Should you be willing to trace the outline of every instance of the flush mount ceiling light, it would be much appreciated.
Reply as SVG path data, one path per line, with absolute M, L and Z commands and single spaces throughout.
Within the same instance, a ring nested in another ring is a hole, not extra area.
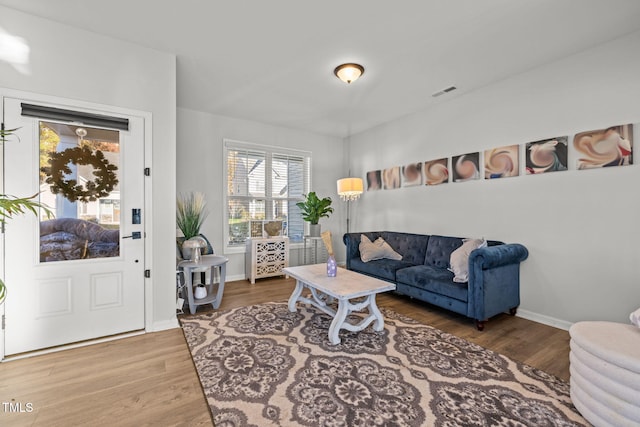
M 334 73 L 339 79 L 348 84 L 358 79 L 364 72 L 364 67 L 358 64 L 352 63 L 346 63 L 342 64 L 335 68 Z

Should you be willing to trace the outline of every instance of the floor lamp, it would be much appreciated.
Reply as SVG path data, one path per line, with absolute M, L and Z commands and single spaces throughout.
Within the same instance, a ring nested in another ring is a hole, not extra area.
M 350 225 L 350 202 L 358 199 L 363 192 L 363 180 L 360 178 L 345 178 L 337 180 L 337 191 L 342 200 L 347 202 L 347 234 L 350 230 L 349 223 Z

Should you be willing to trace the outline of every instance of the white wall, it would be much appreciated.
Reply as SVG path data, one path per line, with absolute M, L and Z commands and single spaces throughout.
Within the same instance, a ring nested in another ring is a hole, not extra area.
M 524 244 L 530 251 L 529 259 L 521 265 L 521 312 L 523 316 L 564 327 L 575 321 L 590 319 L 628 322 L 628 314 L 640 306 L 640 251 L 637 244 L 640 239 L 640 166 L 633 166 L 583 171 L 575 170 L 576 156 L 571 147 L 573 133 L 626 123 L 640 123 L 640 45 L 640 32 L 447 101 L 435 107 L 351 137 L 351 165 L 354 175 L 364 177 L 367 171 L 532 141 L 569 134 L 569 171 L 488 181 L 479 181 L 365 193 L 355 205 L 353 230 L 392 230 L 456 236 L 477 236 Z M 634 128 L 636 147 L 640 147 L 640 126 Z
M 176 60 L 174 56 L 45 20 L 0 6 L 0 32 L 22 38 L 30 48 L 29 64 L 19 69 L 0 59 L 0 87 L 149 112 L 153 113 L 153 171 L 152 178 L 153 198 L 152 231 L 153 245 L 151 259 L 153 302 L 153 325 L 146 325 L 152 330 L 176 325 L 175 306 L 175 238 L 174 233 L 175 213 Z
M 228 139 L 308 151 L 312 151 L 312 167 L 311 190 L 317 192 L 320 197 L 331 197 L 335 211 L 333 215 L 320 221 L 323 231 L 332 230 L 334 246 L 343 251 L 341 238 L 346 226 L 345 207 L 337 195 L 336 186 L 337 179 L 342 178 L 344 168 L 343 157 L 344 144 L 341 139 L 273 126 L 246 120 L 219 116 L 187 109 L 178 108 L 177 192 L 182 194 L 191 191 L 204 192 L 210 213 L 201 230 L 211 241 L 217 253 L 223 253 L 225 247 L 223 239 L 225 225 L 223 220 L 225 179 L 223 152 L 223 139 Z M 233 280 L 245 278 L 244 254 L 225 254 L 230 260 L 227 269 L 227 278 Z M 291 265 L 297 264 L 300 251 L 294 248 L 291 252 Z

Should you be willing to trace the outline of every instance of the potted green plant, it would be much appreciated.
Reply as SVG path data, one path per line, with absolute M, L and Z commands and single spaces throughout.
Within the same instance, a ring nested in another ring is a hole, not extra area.
M 178 238 L 178 243 L 180 244 L 184 259 L 189 259 L 191 256 L 191 248 L 182 248 L 182 243 L 192 238 L 200 235 L 200 229 L 204 221 L 208 215 L 206 208 L 206 202 L 203 194 L 199 192 L 190 192 L 185 195 L 180 195 L 177 200 L 177 209 L 176 222 L 177 226 L 183 234 L 183 238 Z
M 328 218 L 330 213 L 333 213 L 333 208 L 331 207 L 332 199 L 327 197 L 320 199 L 315 192 L 310 192 L 305 196 L 305 200 L 297 203 L 296 206 L 301 209 L 304 220 L 310 223 L 310 236 L 315 237 L 320 237 L 321 231 L 321 227 L 319 223 L 319 220 L 324 217 Z
M 23 198 L 2 194 L 0 194 L 0 223 L 3 227 L 6 222 L 14 216 L 24 214 L 30 212 L 37 216 L 39 208 L 42 208 L 48 218 L 52 217 L 52 211 L 45 205 L 33 199 L 39 195 L 37 194 L 30 197 Z M 7 289 L 4 281 L 0 278 L 0 305 L 3 304 L 7 294 Z M 18 129 L 0 129 L 0 142 L 4 143 L 6 137 L 11 135 Z

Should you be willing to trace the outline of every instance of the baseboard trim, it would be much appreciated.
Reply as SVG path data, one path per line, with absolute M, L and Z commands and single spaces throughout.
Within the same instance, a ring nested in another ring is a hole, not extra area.
M 225 281 L 225 283 L 228 282 L 232 281 L 247 280 L 247 277 L 243 274 L 240 274 L 236 275 L 226 276 Z
M 177 328 L 180 326 L 178 321 L 176 317 L 172 319 L 166 320 L 158 322 L 154 322 L 151 329 L 146 331 L 149 332 L 157 332 L 170 329 Z
M 569 330 L 573 323 L 563 320 L 544 315 L 526 310 L 518 308 L 516 316 L 539 323 L 554 327 L 565 330 Z

